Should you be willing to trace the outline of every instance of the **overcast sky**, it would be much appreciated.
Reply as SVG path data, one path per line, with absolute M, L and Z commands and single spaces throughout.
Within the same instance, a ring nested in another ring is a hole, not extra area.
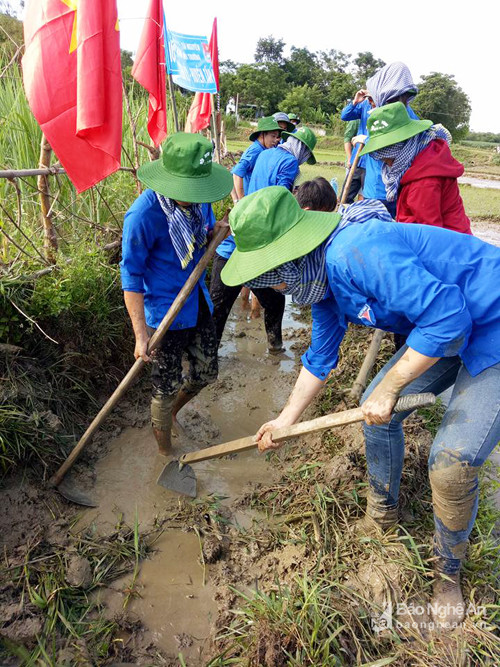
M 220 0 L 213 2 L 190 0 L 171 2 L 163 0 L 168 28 L 178 32 L 210 36 L 213 18 L 217 15 L 220 59 L 252 63 L 257 40 L 268 35 L 283 39 L 287 46 L 307 47 L 311 51 L 334 49 L 353 54 L 367 50 L 388 63 L 400 60 L 408 65 L 416 81 L 433 71 L 455 75 L 456 81 L 469 97 L 472 105 L 471 130 L 500 132 L 500 114 L 499 35 L 500 3 L 496 0 L 478 0 L 466 3 L 448 0 L 419 0 L 411 2 L 399 0 L 367 1 L 354 2 L 347 0 L 314 3 L 277 0 L 254 0 L 247 2 Z M 118 0 L 122 47 L 132 51 L 136 49 L 149 0 Z

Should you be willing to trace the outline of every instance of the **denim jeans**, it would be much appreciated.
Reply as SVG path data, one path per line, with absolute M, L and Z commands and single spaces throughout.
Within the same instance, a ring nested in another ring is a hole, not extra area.
M 452 574 L 459 570 L 461 561 L 465 556 L 467 542 L 477 514 L 478 500 L 478 471 L 500 440 L 500 363 L 488 368 L 475 377 L 470 375 L 458 357 L 440 358 L 436 364 L 405 388 L 400 394 L 429 392 L 437 394 L 454 385 L 450 401 L 431 448 L 428 464 L 433 503 L 435 526 L 434 549 L 444 572 Z M 380 509 L 396 507 L 404 458 L 404 439 L 402 423 L 410 412 L 395 414 L 390 423 L 378 426 L 364 426 L 369 484 L 373 500 Z M 406 344 L 397 352 L 372 381 L 363 396 L 363 402 L 408 348 Z

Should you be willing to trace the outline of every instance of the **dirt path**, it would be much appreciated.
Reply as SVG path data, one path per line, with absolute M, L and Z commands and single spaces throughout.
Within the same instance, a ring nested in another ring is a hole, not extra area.
M 186 434 L 175 439 L 175 451 L 183 452 L 245 436 L 255 432 L 261 424 L 279 412 L 295 379 L 298 354 L 293 348 L 298 335 L 307 336 L 304 327 L 293 319 L 289 303 L 284 322 L 286 352 L 276 357 L 267 353 L 262 319 L 251 321 L 237 305 L 227 326 L 221 351 L 219 380 L 179 413 Z M 146 630 L 139 640 L 147 644 L 151 642 L 173 659 L 180 650 L 189 665 L 203 664 L 204 645 L 217 611 L 214 584 L 203 584 L 203 568 L 200 562 L 200 542 L 196 533 L 168 529 L 158 540 L 153 557 L 143 562 L 137 582 L 137 597 L 129 604 L 127 612 L 132 621 L 139 620 Z M 92 523 L 99 534 L 111 531 L 120 519 L 132 526 L 137 515 L 141 530 L 152 528 L 156 520 L 179 504 L 179 497 L 155 484 L 165 462 L 157 453 L 150 427 L 126 429 L 109 444 L 108 453 L 97 463 L 95 484 L 91 494 L 99 501 L 99 507 L 84 513 L 78 527 Z M 255 451 L 232 458 L 196 464 L 199 500 L 219 496 L 232 525 L 252 523 L 253 512 L 235 510 L 234 503 L 249 485 L 272 482 L 273 468 Z M 127 576 L 101 592 L 100 599 L 108 605 L 110 617 L 120 613 L 131 577 Z

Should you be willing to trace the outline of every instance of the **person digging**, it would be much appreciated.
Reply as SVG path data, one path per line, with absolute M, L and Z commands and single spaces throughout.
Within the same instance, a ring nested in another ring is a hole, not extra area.
M 433 611 L 436 623 L 446 628 L 454 627 L 464 619 L 465 607 L 460 585 L 460 570 L 478 510 L 478 477 L 481 467 L 500 440 L 500 249 L 469 235 L 421 224 L 395 224 L 381 202 L 366 200 L 352 204 L 343 215 L 302 210 L 288 189 L 271 186 L 246 197 L 228 216 L 237 247 L 221 273 L 222 280 L 229 285 L 246 284 L 251 288 L 269 287 L 290 295 L 297 304 L 312 304 L 312 342 L 302 358 L 303 367 L 282 414 L 261 426 L 257 434 L 260 452 L 280 446 L 271 439 L 273 430 L 294 424 L 326 383 L 329 373 L 338 363 L 339 347 L 349 322 L 407 335 L 407 342 L 380 371 L 362 396 L 368 480 L 367 521 L 384 531 L 397 523 L 399 490 L 405 450 L 402 422 L 410 412 L 392 414 L 399 395 L 427 392 L 439 394 L 454 384 L 453 393 L 430 450 L 428 466 L 434 513 L 434 578 Z M 424 127 L 426 121 L 411 121 L 419 127 Z
M 203 274 L 156 350 L 150 357 L 147 352 L 148 342 L 203 254 L 209 237 L 213 232 L 216 221 L 210 203 L 221 200 L 231 192 L 233 184 L 230 172 L 212 161 L 212 143 L 198 134 L 176 133 L 165 140 L 161 159 L 141 165 L 137 173 L 139 180 L 149 187 L 136 200 L 125 215 L 122 242 L 121 280 L 125 303 L 135 334 L 135 357 L 151 363 L 153 392 L 151 404 L 151 421 L 160 454 L 167 456 L 171 453 L 171 432 L 179 411 L 208 384 L 216 380 L 218 373 L 216 332 L 211 314 L 213 308 Z M 189 370 L 185 378 L 182 373 L 183 356 L 188 358 Z

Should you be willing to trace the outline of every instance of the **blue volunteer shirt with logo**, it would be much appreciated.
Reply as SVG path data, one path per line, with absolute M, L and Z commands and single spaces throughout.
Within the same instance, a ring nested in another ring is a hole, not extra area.
M 382 179 L 382 168 L 383 162 L 374 158 L 369 154 L 361 156 L 358 162 L 358 166 L 366 169 L 364 185 L 363 186 L 363 196 L 368 199 L 386 200 L 387 196 L 385 186 Z M 368 118 L 372 108 L 368 100 L 366 100 L 356 105 L 350 103 L 341 111 L 341 120 L 345 121 L 360 120 L 358 134 L 364 135 L 368 135 L 367 124 Z M 414 119 L 418 119 L 418 117 L 408 104 L 407 109 L 410 118 Z
M 173 247 L 170 237 L 166 216 L 159 203 L 155 192 L 148 189 L 139 196 L 125 215 L 122 242 L 122 259 L 120 263 L 122 290 L 144 294 L 144 307 L 147 326 L 157 328 L 179 292 L 201 258 L 206 248 L 196 248 L 190 263 L 183 270 Z M 198 316 L 198 289 L 194 289 L 171 326 L 172 330 L 195 327 Z M 214 228 L 215 218 L 210 204 L 202 204 L 202 212 L 207 232 Z M 213 307 L 205 282 L 205 272 L 197 282 L 212 313 Z
M 252 173 L 257 159 L 262 151 L 266 150 L 262 144 L 257 139 L 245 150 L 238 163 L 231 171 L 231 173 L 243 178 L 244 194 L 248 194 L 248 190 Z
M 329 244 L 326 251 L 326 265 L 329 287 L 325 298 L 312 306 L 313 327 L 311 345 L 302 358 L 303 366 L 320 379 L 325 379 L 338 362 L 338 350 L 349 322 L 407 335 L 407 345 L 424 355 L 432 357 L 460 356 L 472 377 L 500 361 L 500 249 L 467 235 L 444 229 L 417 224 L 406 225 L 372 220 L 361 225 L 353 224 L 340 231 Z
M 298 160 L 288 152 L 278 147 L 262 151 L 256 161 L 252 174 L 247 194 L 250 194 L 265 187 L 273 185 L 280 185 L 292 190 L 296 178 L 299 172 L 299 167 Z M 229 259 L 236 246 L 232 235 L 229 235 L 217 248 L 217 254 L 225 259 Z

